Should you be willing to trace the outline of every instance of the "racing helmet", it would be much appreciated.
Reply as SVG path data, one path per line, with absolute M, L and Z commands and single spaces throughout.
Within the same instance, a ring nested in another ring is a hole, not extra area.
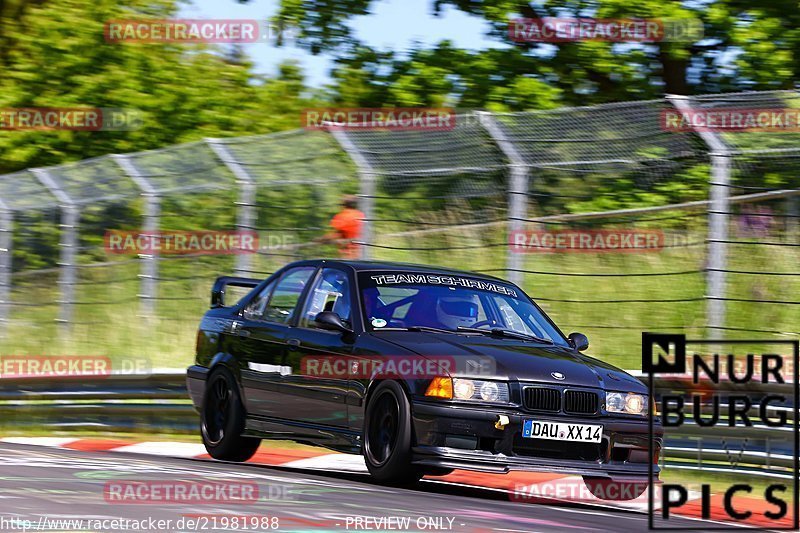
M 478 321 L 478 305 L 476 301 L 477 296 L 473 295 L 468 297 L 462 296 L 443 296 L 438 299 L 436 305 L 436 314 L 438 322 L 447 328 L 452 329 L 456 329 L 460 326 L 466 327 L 470 326 Z

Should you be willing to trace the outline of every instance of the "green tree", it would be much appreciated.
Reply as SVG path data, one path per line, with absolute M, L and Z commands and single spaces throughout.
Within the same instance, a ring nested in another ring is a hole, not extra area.
M 399 104 L 410 101 L 424 103 L 450 98 L 457 106 L 514 109 L 549 107 L 556 99 L 572 105 L 657 97 L 664 93 L 685 94 L 751 89 L 792 88 L 800 73 L 800 16 L 795 6 L 789 0 L 764 0 L 757 5 L 741 0 L 718 0 L 665 2 L 658 0 L 545 0 L 537 3 L 520 0 L 431 0 L 434 14 L 449 6 L 489 21 L 491 36 L 507 47 L 478 51 L 456 50 L 446 41 L 428 49 L 416 48 L 405 54 L 371 50 L 355 40 L 349 24 L 353 17 L 368 13 L 375 2 L 368 0 L 284 0 L 276 21 L 280 25 L 293 25 L 301 29 L 299 42 L 312 52 L 333 51 L 339 60 L 334 73 L 334 97 L 350 103 Z M 636 43 L 616 44 L 604 42 L 536 43 L 514 43 L 509 35 L 509 22 L 518 18 L 581 17 L 695 20 L 703 22 L 704 38 L 691 42 Z
M 96 0 L 92 2 L 55 0 L 0 2 L 0 62 L 3 66 L 3 75 L 0 79 L 0 108 L 43 107 L 98 107 L 131 109 L 141 117 L 141 127 L 132 131 L 0 131 L 0 173 L 36 166 L 45 166 L 116 152 L 130 152 L 199 139 L 205 136 L 226 136 L 262 133 L 298 127 L 300 110 L 307 105 L 302 72 L 296 64 L 286 63 L 276 78 L 268 78 L 254 74 L 251 62 L 238 50 L 209 45 L 155 43 L 105 42 L 104 23 L 112 19 L 164 18 L 176 16 L 179 0 Z

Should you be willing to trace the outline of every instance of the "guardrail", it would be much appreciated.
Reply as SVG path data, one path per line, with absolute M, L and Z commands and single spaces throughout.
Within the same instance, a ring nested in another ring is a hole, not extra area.
M 177 434 L 199 434 L 199 418 L 189 399 L 183 371 L 164 371 L 146 375 L 117 374 L 60 378 L 47 377 L 0 379 L 0 429 L 33 430 L 41 429 L 104 432 L 166 433 Z
M 118 374 L 61 378 L 28 378 L 0 379 L 0 430 L 71 431 L 199 434 L 199 417 L 189 399 L 183 371 L 162 371 L 147 375 L 128 375 Z M 792 478 L 794 459 L 794 436 L 792 427 L 776 428 L 757 423 L 750 427 L 715 426 L 713 439 L 708 436 L 709 430 L 688 421 L 683 426 L 667 429 L 662 465 L 667 468 L 718 471 L 751 475 Z M 790 420 L 794 409 L 778 407 L 770 411 L 785 410 Z M 672 383 L 665 381 L 662 385 L 666 388 Z

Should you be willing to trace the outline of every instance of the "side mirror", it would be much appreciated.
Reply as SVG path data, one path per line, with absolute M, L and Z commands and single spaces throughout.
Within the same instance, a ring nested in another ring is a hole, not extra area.
M 572 346 L 578 351 L 585 351 L 589 346 L 589 341 L 585 334 L 574 332 L 568 335 L 568 338 Z
M 332 331 L 338 331 L 344 333 L 351 333 L 354 331 L 345 325 L 339 315 L 330 311 L 323 311 L 316 315 L 315 320 L 314 318 L 315 325 L 321 329 Z

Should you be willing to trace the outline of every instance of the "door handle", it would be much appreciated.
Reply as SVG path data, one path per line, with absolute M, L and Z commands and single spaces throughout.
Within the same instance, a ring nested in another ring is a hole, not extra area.
M 298 349 L 301 345 L 301 341 L 298 339 L 293 338 L 287 340 L 287 343 L 289 347 L 289 350 L 293 351 Z
M 229 329 L 230 333 L 242 337 L 250 337 L 250 331 L 243 328 L 243 322 L 234 321 L 230 324 Z

